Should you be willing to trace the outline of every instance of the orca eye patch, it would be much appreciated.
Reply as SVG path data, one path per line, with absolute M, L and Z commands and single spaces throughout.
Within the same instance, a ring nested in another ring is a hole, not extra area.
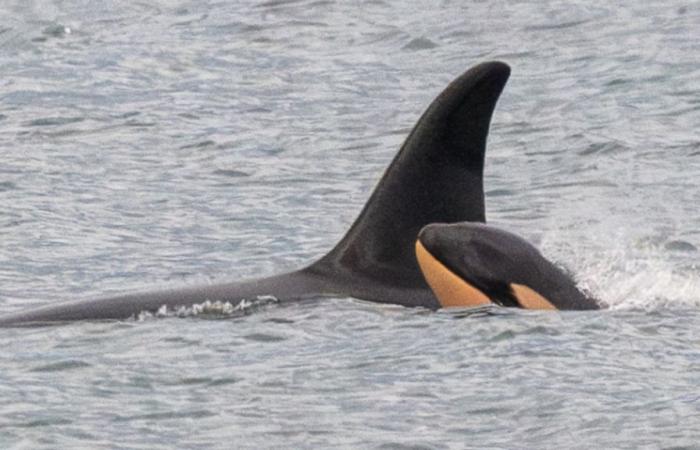
M 418 239 L 416 242 L 416 256 L 420 267 L 427 282 L 437 298 L 441 307 L 445 308 L 450 307 L 472 307 L 491 303 L 490 298 L 483 292 L 471 284 L 454 273 L 432 255 L 423 245 Z
M 470 248 L 463 246 L 446 246 L 437 238 L 440 231 L 438 227 L 432 226 L 430 240 L 424 245 L 420 238 L 416 240 L 415 249 L 417 261 L 424 277 L 437 299 L 441 307 L 472 307 L 492 303 L 505 307 L 517 307 L 525 309 L 536 309 L 553 310 L 557 309 L 549 300 L 534 289 L 524 284 L 509 281 L 508 268 L 509 255 L 496 247 L 488 245 L 478 245 L 476 240 L 467 241 Z M 431 252 L 426 245 L 437 250 L 437 255 Z M 449 229 L 452 234 L 455 230 L 453 224 Z
M 524 285 L 512 283 L 510 285 L 512 293 L 519 305 L 521 307 L 525 309 L 532 309 L 555 310 L 557 309 L 551 302 L 534 290 Z

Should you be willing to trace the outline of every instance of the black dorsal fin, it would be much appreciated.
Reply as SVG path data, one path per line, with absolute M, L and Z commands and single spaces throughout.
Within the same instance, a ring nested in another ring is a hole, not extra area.
M 333 250 L 307 270 L 330 274 L 351 272 L 362 277 L 406 287 L 421 287 L 425 284 L 414 254 L 415 241 L 421 227 L 436 222 L 485 221 L 483 185 L 484 154 L 491 117 L 497 101 L 510 73 L 510 68 L 502 62 L 487 62 L 472 68 L 452 82 L 432 103 L 416 125 L 382 178 L 362 211 L 348 232 Z

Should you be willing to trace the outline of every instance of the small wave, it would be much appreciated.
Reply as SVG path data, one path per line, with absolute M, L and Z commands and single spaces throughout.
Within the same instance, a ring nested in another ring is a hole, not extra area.
M 41 36 L 36 37 L 32 39 L 32 42 L 45 42 L 52 38 L 63 38 L 71 34 L 73 30 L 69 27 L 61 24 L 53 24 L 47 27 L 42 30 Z
M 139 414 L 128 416 L 122 416 L 120 415 L 113 419 L 116 422 L 147 421 L 162 421 L 178 419 L 201 419 L 215 416 L 217 414 L 212 411 L 205 409 L 194 409 L 196 410 L 174 411 L 167 411 Z
M 487 305 L 461 308 L 452 308 L 442 309 L 438 311 L 438 314 L 445 314 L 449 317 L 455 319 L 468 319 L 477 318 L 477 319 L 485 317 L 512 314 L 512 311 L 492 304 Z
M 674 251 L 685 252 L 695 252 L 698 250 L 696 246 L 686 241 L 682 240 L 674 240 L 666 243 L 664 247 L 668 250 Z
M 303 0 L 269 0 L 271 1 L 266 1 L 259 4 L 258 5 L 259 8 L 273 8 L 287 6 L 293 4 L 298 3 Z
M 6 182 L 0 182 L 0 192 L 8 191 L 17 189 L 17 185 L 14 183 L 8 181 Z
M 515 194 L 515 191 L 514 191 L 510 189 L 491 189 L 493 190 L 488 190 L 486 193 L 486 197 L 494 197 L 511 196 Z
M 217 175 L 225 177 L 234 178 L 246 177 L 250 176 L 250 174 L 246 172 L 232 169 L 218 169 L 213 172 L 214 175 Z
M 586 148 L 578 152 L 581 155 L 607 154 L 614 153 L 618 153 L 629 150 L 629 147 L 620 143 L 621 142 L 610 141 L 612 142 L 597 142 L 589 144 Z
M 37 367 L 31 370 L 33 372 L 53 372 L 69 370 L 85 368 L 91 365 L 83 361 L 70 359 L 70 360 L 61 361 Z
M 286 337 L 265 333 L 252 333 L 244 336 L 245 339 L 257 342 L 267 343 L 271 343 L 278 342 L 286 340 Z
M 47 117 L 43 118 L 35 119 L 25 123 L 25 126 L 29 127 L 52 126 L 68 125 L 69 124 L 78 123 L 83 121 L 86 119 L 83 117 Z
M 412 51 L 432 49 L 438 46 L 436 43 L 429 39 L 424 37 L 419 37 L 412 40 L 406 44 L 403 48 L 403 50 L 408 50 Z
M 72 34 L 71 28 L 67 26 L 60 24 L 54 24 L 42 30 L 42 34 L 46 36 L 57 37 L 61 37 Z
M 215 146 L 217 144 L 212 140 L 203 140 L 205 141 L 198 142 L 191 144 L 184 145 L 178 148 L 182 149 L 180 150 L 191 149 L 198 149 L 202 148 Z
M 576 20 L 572 21 L 553 23 L 546 23 L 527 26 L 526 25 L 525 30 L 532 31 L 541 31 L 556 30 L 575 27 L 584 24 L 588 22 L 588 20 Z
M 5 425 L 10 427 L 25 428 L 39 428 L 48 427 L 63 426 L 72 424 L 74 422 L 72 420 L 67 418 L 53 417 L 49 417 L 45 418 L 40 418 L 14 424 Z

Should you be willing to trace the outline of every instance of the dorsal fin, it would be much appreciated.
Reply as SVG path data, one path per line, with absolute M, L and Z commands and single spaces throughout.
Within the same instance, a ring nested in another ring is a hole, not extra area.
M 472 68 L 452 82 L 432 103 L 420 119 L 385 173 L 359 216 L 345 236 L 332 251 L 308 269 L 317 272 L 333 273 L 350 271 L 360 276 L 406 287 L 423 287 L 425 282 L 416 261 L 414 247 L 419 230 L 427 224 L 436 222 L 485 221 L 483 185 L 484 154 L 491 117 L 498 98 L 510 74 L 510 68 L 502 62 L 487 62 Z

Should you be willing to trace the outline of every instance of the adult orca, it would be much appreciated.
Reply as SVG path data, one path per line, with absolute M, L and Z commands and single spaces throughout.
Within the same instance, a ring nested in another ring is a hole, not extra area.
M 199 304 L 208 300 L 236 303 L 269 294 L 281 301 L 321 296 L 348 296 L 371 301 L 437 309 L 441 306 L 422 275 L 414 254 L 415 241 L 419 231 L 426 225 L 437 222 L 484 221 L 483 171 L 486 141 L 493 110 L 510 73 L 510 68 L 502 62 L 488 62 L 473 67 L 453 81 L 431 104 L 415 126 L 375 189 L 361 213 L 342 240 L 326 255 L 306 268 L 293 272 L 261 279 L 123 295 L 114 297 L 72 301 L 0 316 L 0 325 L 90 319 L 95 320 L 128 318 L 144 311 L 157 311 L 164 305 L 170 308 Z
M 421 230 L 416 241 L 416 256 L 424 275 L 442 307 L 468 307 L 491 304 L 529 309 L 557 309 L 582 310 L 599 309 L 598 303 L 578 289 L 574 281 L 565 272 L 542 256 L 538 250 L 519 236 L 486 224 L 465 222 L 449 224 L 429 224 Z

